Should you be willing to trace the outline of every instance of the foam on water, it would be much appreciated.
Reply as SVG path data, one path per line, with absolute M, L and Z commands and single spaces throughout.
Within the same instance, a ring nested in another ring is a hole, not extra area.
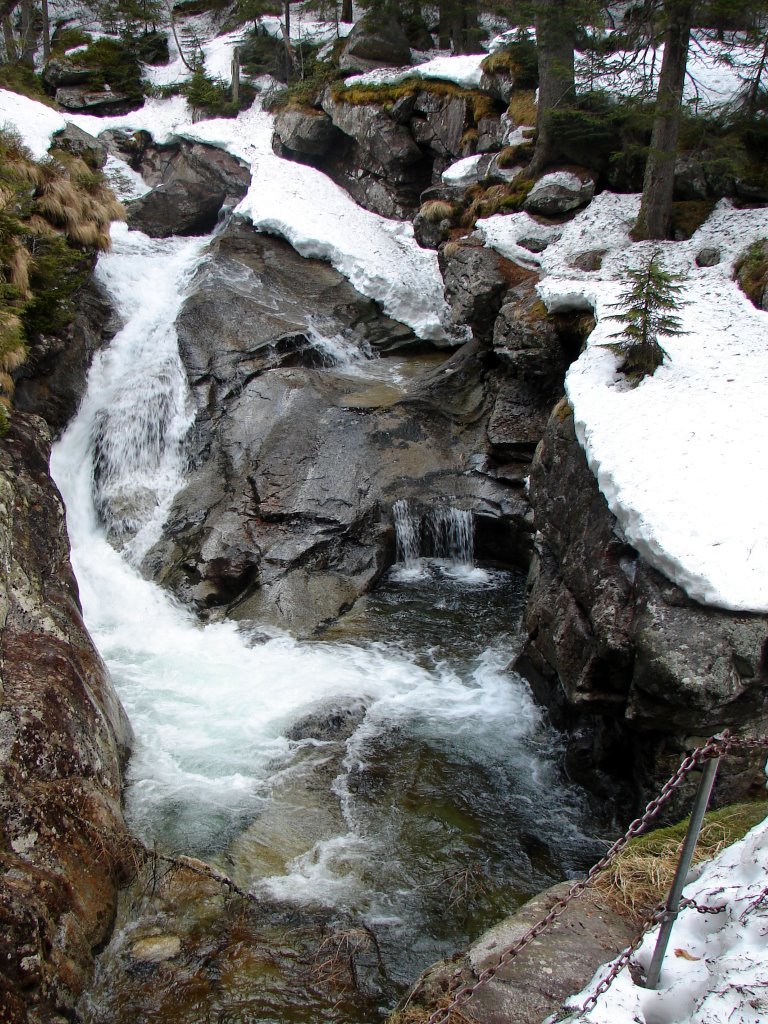
M 397 844 L 383 811 L 374 824 L 355 798 L 350 780 L 365 769 L 370 750 L 390 735 L 407 736 L 426 749 L 449 751 L 449 760 L 491 765 L 498 759 L 499 735 L 509 739 L 504 771 L 530 780 L 550 770 L 524 741 L 539 729 L 539 717 L 523 682 L 506 671 L 510 650 L 493 651 L 460 666 L 444 655 L 429 659 L 409 654 L 397 643 L 301 643 L 279 634 L 253 642 L 232 622 L 204 625 L 134 568 L 158 535 L 171 500 L 184 480 L 184 437 L 194 417 L 173 326 L 188 283 L 205 255 L 207 238 L 154 240 L 121 227 L 115 231 L 113 252 L 100 258 L 98 272 L 125 323 L 109 347 L 96 356 L 80 411 L 54 449 L 51 468 L 66 502 L 72 551 L 86 622 L 111 672 L 137 736 L 129 770 L 127 804 L 131 825 L 145 839 L 204 856 L 225 848 L 256 817 L 297 746 L 286 738 L 291 725 L 313 708 L 345 700 L 365 703 L 366 716 L 351 740 L 335 787 L 344 815 L 344 830 L 305 851 L 283 876 L 265 882 L 271 893 L 355 908 L 364 904 L 368 915 L 397 917 L 397 868 L 376 876 L 374 862 L 395 863 Z M 465 561 L 445 563 L 469 585 L 477 582 L 466 545 L 472 532 L 464 520 L 456 530 L 447 512 L 439 531 L 452 555 L 463 550 Z M 115 536 L 120 514 L 128 525 L 122 555 L 107 541 L 104 519 Z M 339 358 L 349 354 L 339 339 Z

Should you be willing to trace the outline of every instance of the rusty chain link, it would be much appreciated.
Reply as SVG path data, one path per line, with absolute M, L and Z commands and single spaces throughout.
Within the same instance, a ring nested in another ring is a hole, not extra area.
M 768 749 L 768 737 L 733 737 L 727 730 L 721 735 L 711 737 L 704 745 L 693 750 L 665 783 L 656 797 L 648 803 L 643 814 L 632 822 L 624 833 L 590 869 L 583 878 L 571 885 L 567 893 L 555 902 L 548 913 L 524 933 L 515 943 L 503 950 L 496 962 L 485 968 L 471 985 L 464 985 L 455 992 L 450 1003 L 433 1011 L 427 1024 L 447 1024 L 453 1012 L 468 1001 L 478 989 L 486 984 L 536 938 L 548 929 L 563 913 L 569 904 L 591 886 L 595 879 L 627 845 L 631 839 L 643 833 L 690 772 L 706 760 L 724 755 L 736 750 Z M 644 922 L 642 931 L 620 957 L 621 966 L 614 965 L 600 984 L 594 996 L 590 996 L 585 1005 L 591 1009 L 599 997 L 610 985 L 629 960 L 649 927 L 658 920 L 659 912 L 658 908 Z M 698 908 L 699 913 L 719 913 L 727 908 Z

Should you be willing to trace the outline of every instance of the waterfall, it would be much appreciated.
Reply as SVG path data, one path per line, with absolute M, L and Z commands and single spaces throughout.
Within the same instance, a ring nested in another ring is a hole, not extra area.
M 407 578 L 421 573 L 423 559 L 431 558 L 448 563 L 449 572 L 478 580 L 485 578 L 485 573 L 474 568 L 474 525 L 472 512 L 441 504 L 421 515 L 413 512 L 405 499 L 399 499 L 392 506 L 396 535 L 397 570 Z
M 127 772 L 126 811 L 131 828 L 148 843 L 206 858 L 227 850 L 259 817 L 286 818 L 272 793 L 280 778 L 298 778 L 308 743 L 290 738 L 294 724 L 317 710 L 363 703 L 366 715 L 346 744 L 347 757 L 324 799 L 339 803 L 338 818 L 315 814 L 318 783 L 308 783 L 308 828 L 278 834 L 266 874 L 253 874 L 252 888 L 296 902 L 340 908 L 373 923 L 383 946 L 410 971 L 446 954 L 458 942 L 455 928 L 445 940 L 442 904 L 435 912 L 427 896 L 436 870 L 453 869 L 456 851 L 441 836 L 446 858 L 434 862 L 420 852 L 435 845 L 432 831 L 420 838 L 425 818 L 420 798 L 403 807 L 358 784 L 368 769 L 386 774 L 396 753 L 409 788 L 415 784 L 410 760 L 428 757 L 441 770 L 425 774 L 425 807 L 450 808 L 457 799 L 483 809 L 476 823 L 478 849 L 494 849 L 494 863 L 508 873 L 529 862 L 507 835 L 510 808 L 521 819 L 520 835 L 543 829 L 558 852 L 563 846 L 565 812 L 540 715 L 523 680 L 510 673 L 511 639 L 500 635 L 485 592 L 477 596 L 481 611 L 473 618 L 467 614 L 466 592 L 446 581 L 457 612 L 446 633 L 459 638 L 460 653 L 432 643 L 419 654 L 407 632 L 393 640 L 301 643 L 285 635 L 251 641 L 232 621 L 205 625 L 136 570 L 185 475 L 184 437 L 193 416 L 174 327 L 188 280 L 205 257 L 206 238 L 157 240 L 117 227 L 112 251 L 99 258 L 98 272 L 125 322 L 121 331 L 94 360 L 82 406 L 52 453 L 51 469 L 64 501 L 85 622 L 109 670 L 135 731 L 136 743 Z M 471 566 L 471 515 L 440 506 L 423 521 L 401 500 L 394 507 L 400 561 L 419 571 L 422 541 L 441 546 L 442 556 Z M 408 630 L 413 630 L 414 589 L 397 588 Z M 434 578 L 424 578 L 423 615 L 435 615 Z
M 407 570 L 416 570 L 419 565 L 419 561 L 421 541 L 421 519 L 412 515 L 407 500 L 399 499 L 393 505 L 393 513 L 396 535 L 396 560 Z
M 427 523 L 434 550 L 435 557 L 447 559 L 454 565 L 470 569 L 474 567 L 474 525 L 471 511 L 458 509 L 450 506 L 439 506 L 428 514 Z

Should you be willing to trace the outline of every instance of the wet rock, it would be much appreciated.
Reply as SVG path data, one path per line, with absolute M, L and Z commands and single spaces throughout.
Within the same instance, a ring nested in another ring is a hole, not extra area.
M 599 490 L 575 436 L 570 408 L 563 402 L 555 409 L 531 468 L 530 493 L 539 539 L 529 578 L 529 598 L 525 619 L 528 639 L 520 664 L 558 720 L 577 737 L 585 781 L 592 783 L 600 776 L 624 779 L 638 808 L 644 805 L 679 762 L 681 751 L 696 745 L 696 739 L 727 727 L 762 732 L 767 724 L 766 699 L 768 676 L 765 616 L 732 613 L 697 604 L 643 561 L 625 539 Z M 749 756 L 724 763 L 716 796 L 721 803 L 743 797 L 751 785 L 760 760 Z M 685 813 L 689 786 L 669 813 Z
M 492 979 L 476 991 L 466 1007 L 473 1019 L 491 1022 L 513 1021 L 517 1024 L 537 1024 L 557 1010 L 568 997 L 584 988 L 600 965 L 614 958 L 630 942 L 636 928 L 590 892 L 581 898 L 571 903 L 551 928 L 535 940 L 513 960 L 498 970 Z M 526 903 L 516 912 L 485 933 L 462 955 L 435 965 L 423 973 L 405 1000 L 408 1007 L 425 1008 L 425 1016 L 443 1004 L 447 994 L 463 984 L 472 986 L 484 969 L 496 965 L 503 950 L 512 945 L 549 912 L 555 902 L 567 894 L 571 882 L 563 882 L 546 890 Z
M 161 542 L 146 556 L 145 569 L 206 615 L 224 611 L 235 619 L 270 621 L 304 636 L 351 605 L 390 565 L 395 547 L 390 505 L 399 497 L 420 497 L 428 504 L 449 496 L 491 517 L 507 516 L 523 524 L 527 509 L 523 499 L 489 477 L 465 473 L 465 447 L 487 449 L 481 418 L 490 401 L 483 360 L 477 353 L 467 363 L 449 365 L 399 401 L 374 381 L 349 376 L 323 352 L 323 338 L 342 339 L 352 347 L 401 339 L 403 328 L 379 313 L 325 262 L 301 259 L 286 242 L 256 233 L 248 224 L 232 224 L 212 247 L 211 258 L 199 272 L 177 322 L 180 346 L 198 414 L 189 449 L 191 469 L 187 484 L 174 501 Z
M 569 171 L 556 171 L 544 175 L 536 183 L 524 203 L 524 208 L 529 212 L 549 216 L 557 216 L 582 207 L 591 201 L 595 190 L 595 180 L 589 171 L 580 171 L 576 173 Z
M 470 241 L 469 244 L 448 243 L 439 250 L 439 262 L 444 281 L 446 299 L 451 307 L 451 316 L 454 323 L 471 327 L 476 337 L 487 337 L 492 330 L 495 319 L 511 282 L 508 270 L 508 261 L 494 250 Z
M 289 740 L 298 741 L 309 739 L 324 741 L 342 741 L 347 739 L 354 733 L 365 717 L 366 705 L 357 699 L 347 704 L 337 704 L 320 708 L 306 715 L 289 727 L 285 734 Z
M 38 415 L 44 418 L 54 433 L 61 432 L 75 412 L 85 392 L 87 370 L 96 351 L 115 335 L 119 327 L 117 317 L 102 286 L 92 277 L 74 297 L 75 313 L 72 324 L 59 335 L 38 336 L 32 340 L 28 360 L 20 369 L 16 387 L 15 404 L 18 409 Z
M 275 119 L 275 132 L 283 146 L 293 154 L 317 157 L 324 156 L 339 137 L 339 132 L 329 117 L 321 111 L 288 109 L 278 113 Z
M 120 766 L 130 744 L 131 731 L 103 664 L 82 622 L 76 583 L 70 565 L 64 510 L 48 474 L 49 436 L 42 420 L 16 410 L 0 449 L 0 858 L 0 957 L 3 979 L 0 1001 L 15 1023 L 75 1017 L 74 1007 L 91 975 L 93 950 L 108 938 L 116 907 L 117 886 L 130 873 L 121 808 Z
M 149 193 L 127 204 L 127 218 L 130 226 L 154 237 L 203 234 L 213 229 L 223 206 L 236 204 L 246 193 L 250 183 L 250 172 L 242 163 L 221 149 L 197 143 L 182 142 L 164 146 L 152 146 L 140 133 L 119 139 L 124 145 L 134 150 L 132 163 L 156 186 Z M 110 140 L 113 145 L 116 140 L 113 135 Z
M 94 137 L 73 124 L 68 124 L 65 128 L 55 134 L 52 138 L 52 147 L 62 149 L 82 158 L 90 166 L 96 168 L 102 168 L 106 161 L 106 148 Z
M 375 18 L 370 16 L 360 20 L 354 27 L 347 39 L 339 56 L 339 66 L 342 70 L 357 71 L 366 71 L 384 65 L 401 66 L 410 64 L 410 45 L 401 27 L 392 19 Z
M 98 116 L 127 113 L 140 107 L 144 101 L 144 96 L 131 96 L 106 89 L 90 89 L 85 86 L 68 86 L 57 88 L 55 97 L 58 104 L 68 110 L 93 114 Z

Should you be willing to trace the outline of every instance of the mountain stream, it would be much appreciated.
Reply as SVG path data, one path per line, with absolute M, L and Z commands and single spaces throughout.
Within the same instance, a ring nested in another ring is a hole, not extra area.
M 287 635 L 239 628 L 233 621 L 202 625 L 168 594 L 141 577 L 136 567 L 157 537 L 172 497 L 184 480 L 184 436 L 194 418 L 173 325 L 191 275 L 204 256 L 208 238 L 157 240 L 118 228 L 113 251 L 101 258 L 97 270 L 125 324 L 108 348 L 96 356 L 83 405 L 53 453 L 52 468 L 65 502 L 85 618 L 134 726 L 136 742 L 125 785 L 129 827 L 152 849 L 206 859 L 252 895 L 247 902 L 202 878 L 171 871 L 143 873 L 123 897 L 112 941 L 99 959 L 95 982 L 81 1009 L 87 1022 L 350 1021 L 379 1021 L 426 965 L 457 950 L 533 893 L 581 868 L 594 853 L 581 796 L 558 772 L 557 741 L 521 679 L 507 668 L 518 644 L 524 580 L 519 573 L 471 564 L 471 516 L 436 510 L 430 558 L 422 556 L 413 534 L 400 533 L 401 559 L 380 586 L 318 640 L 300 642 Z M 100 513 L 106 496 L 131 508 L 136 533 L 119 554 L 107 541 Z M 377 360 L 374 386 L 400 387 L 403 377 Z M 408 531 L 406 494 L 392 515 Z M 351 368 L 365 385 L 365 361 L 356 353 Z

